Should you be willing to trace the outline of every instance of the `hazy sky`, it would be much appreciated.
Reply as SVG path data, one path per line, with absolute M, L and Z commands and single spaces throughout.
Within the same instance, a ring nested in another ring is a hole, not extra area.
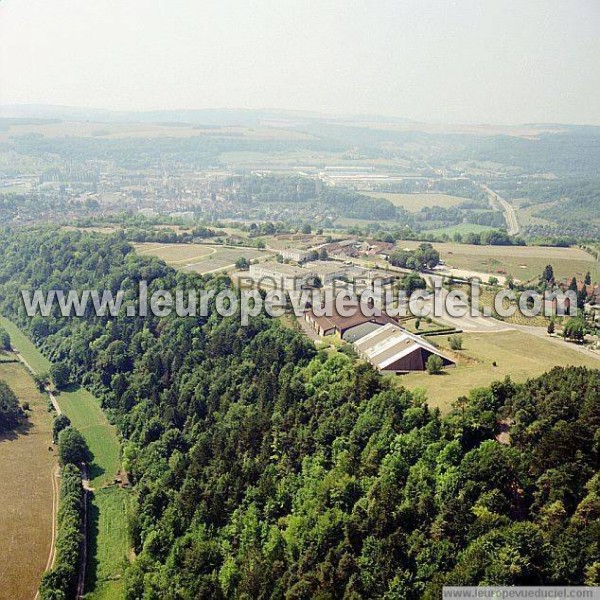
M 600 123 L 600 0 L 216 0 L 1 0 L 0 5 L 0 104 L 39 103 L 120 109 L 203 108 L 285 108 L 340 113 L 374 113 L 426 120 L 508 123 L 531 122 Z

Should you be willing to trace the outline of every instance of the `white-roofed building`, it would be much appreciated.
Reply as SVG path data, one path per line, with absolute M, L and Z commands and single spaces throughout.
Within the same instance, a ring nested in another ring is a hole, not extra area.
M 379 370 L 399 373 L 411 371 L 422 371 L 426 369 L 427 360 L 432 354 L 441 357 L 444 366 L 451 366 L 455 364 L 452 360 L 445 356 L 434 346 L 420 336 L 411 333 L 393 324 L 387 324 L 364 336 L 354 343 L 354 347 L 358 354 Z
M 306 250 L 293 248 L 289 248 L 285 249 L 281 249 L 279 252 L 284 260 L 292 260 L 299 263 L 305 262 L 309 259 L 311 252 L 310 250 Z
M 288 264 L 273 262 L 264 262 L 250 265 L 249 274 L 255 285 L 263 287 L 270 287 L 287 291 L 299 290 L 305 287 L 315 276 L 313 272 L 298 266 Z
M 318 277 L 323 285 L 327 285 L 331 283 L 336 279 L 346 276 L 347 267 L 339 262 L 333 261 L 325 261 L 317 260 L 303 264 L 304 268 L 308 269 Z

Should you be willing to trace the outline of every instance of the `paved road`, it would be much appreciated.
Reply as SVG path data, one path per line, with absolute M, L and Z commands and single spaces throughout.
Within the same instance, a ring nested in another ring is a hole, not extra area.
M 439 316 L 433 314 L 434 301 L 433 296 L 424 303 L 431 309 L 431 317 L 441 321 L 446 324 L 465 331 L 474 333 L 479 332 L 488 333 L 511 330 L 511 325 L 493 318 L 480 315 L 472 316 L 470 307 L 466 304 L 459 301 L 454 301 L 454 306 L 462 310 L 467 309 L 467 314 L 457 317 L 449 314 L 446 307 L 446 301 L 449 293 L 446 288 L 441 287 L 440 292 L 441 298 L 442 312 Z M 439 275 L 422 274 L 421 276 L 433 287 L 436 282 L 439 286 L 443 281 L 443 277 Z
M 520 229 L 514 208 L 508 201 L 504 199 L 486 185 L 482 185 L 483 189 L 487 192 L 491 199 L 492 203 L 497 202 L 500 206 L 504 214 L 504 216 L 507 226 L 507 231 L 508 235 L 513 236 L 517 235 L 519 233 Z
M 434 318 L 469 333 L 492 333 L 504 331 L 518 331 L 541 338 L 553 344 L 560 345 L 563 349 L 566 347 L 600 360 L 600 352 L 593 350 L 588 347 L 575 344 L 566 344 L 565 340 L 561 337 L 548 335 L 546 328 L 529 325 L 521 325 L 504 322 L 491 317 L 477 316 L 473 317 L 470 313 L 470 306 L 467 315 L 460 317 L 454 317 L 448 314 L 445 308 L 446 300 L 448 292 L 444 287 L 441 290 L 443 310 L 442 315 Z M 441 281 L 443 276 L 437 275 L 421 275 L 427 280 L 430 285 L 433 285 L 435 280 Z M 433 297 L 426 302 L 433 310 Z M 455 304 L 460 307 L 460 302 Z

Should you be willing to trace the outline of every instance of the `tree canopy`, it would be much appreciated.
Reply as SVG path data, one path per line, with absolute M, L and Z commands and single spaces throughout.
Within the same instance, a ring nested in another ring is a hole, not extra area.
M 13 429 L 18 426 L 24 417 L 24 413 L 15 394 L 9 386 L 5 382 L 0 380 L 0 433 Z
M 157 259 L 136 255 L 122 238 L 71 232 L 25 232 L 0 234 L 0 250 L 5 258 L 0 267 L 0 308 L 25 328 L 50 359 L 67 364 L 73 379 L 93 390 L 120 429 L 123 461 L 134 487 L 131 530 L 136 557 L 124 579 L 124 597 L 438 598 L 442 584 L 553 585 L 596 583 L 599 531 L 598 426 L 600 422 L 599 370 L 560 368 L 520 385 L 507 380 L 473 391 L 446 417 L 428 407 L 422 393 L 408 391 L 342 352 L 321 353 L 301 334 L 266 316 L 251 317 L 248 327 L 240 326 L 239 314 L 224 318 L 212 310 L 209 317 L 106 317 L 90 313 L 81 318 L 26 318 L 14 291 L 27 286 L 123 288 L 126 298 L 135 303 L 137 282 L 144 278 L 151 289 L 221 289 L 231 285 L 229 279 L 176 272 Z M 78 461 L 83 451 L 69 427 L 60 432 L 60 443 L 74 449 L 67 459 Z M 499 433 L 509 423 L 508 443 Z

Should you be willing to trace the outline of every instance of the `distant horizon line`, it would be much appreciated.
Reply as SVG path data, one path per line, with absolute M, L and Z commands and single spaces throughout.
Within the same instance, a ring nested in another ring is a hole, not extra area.
M 230 107 L 224 106 L 197 108 L 164 108 L 142 109 L 122 109 L 93 106 L 81 106 L 65 104 L 32 103 L 12 103 L 0 104 L 0 118 L 60 118 L 51 116 L 37 117 L 31 115 L 5 116 L 4 111 L 23 109 L 57 111 L 72 111 L 98 113 L 105 113 L 124 116 L 130 114 L 146 115 L 156 113 L 214 113 L 223 112 L 252 114 L 269 113 L 276 115 L 301 116 L 322 119 L 355 120 L 366 119 L 403 123 L 442 125 L 452 125 L 494 127 L 521 127 L 525 126 L 534 127 L 562 126 L 575 127 L 600 127 L 600 123 L 584 123 L 541 121 L 513 122 L 476 121 L 467 121 L 430 118 L 425 119 L 378 113 L 339 113 L 304 109 L 284 108 L 271 108 L 267 107 L 257 108 Z

